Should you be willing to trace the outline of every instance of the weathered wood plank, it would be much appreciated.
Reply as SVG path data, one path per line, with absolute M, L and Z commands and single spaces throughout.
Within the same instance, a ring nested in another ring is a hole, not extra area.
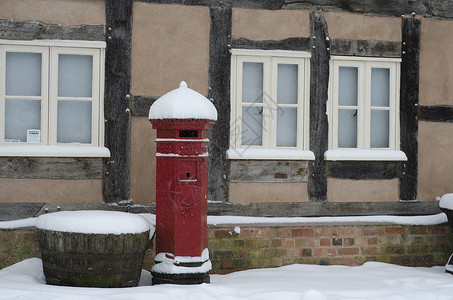
M 328 121 L 326 113 L 327 108 L 329 73 L 329 60 L 330 58 L 328 50 L 330 46 L 326 37 L 328 37 L 327 26 L 323 14 L 312 11 L 310 20 L 312 48 L 310 75 L 310 150 L 315 154 L 315 160 L 310 163 L 309 192 L 309 199 L 314 202 L 327 200 L 327 166 L 323 155 L 328 148 Z
M 419 120 L 425 121 L 436 122 L 453 122 L 453 105 L 439 105 L 437 106 L 419 106 L 419 115 L 418 113 Z
M 374 57 L 401 57 L 401 42 L 366 40 L 338 39 L 331 39 L 331 46 L 330 50 L 331 55 L 361 56 Z
M 117 202 L 130 199 L 130 138 L 131 134 L 130 130 L 131 122 L 129 110 L 129 102 L 126 97 L 129 93 L 131 82 L 131 46 L 132 24 L 132 0 L 106 0 L 107 44 L 106 53 L 105 76 L 105 101 L 104 105 L 105 111 L 105 146 L 111 151 L 111 156 L 110 160 L 105 160 L 104 168 L 105 172 L 103 179 L 103 194 L 105 202 Z
M 436 201 L 424 202 L 323 202 L 308 202 L 286 203 L 252 203 L 245 206 L 234 204 L 208 204 L 208 215 L 227 215 L 246 216 L 269 217 L 307 217 L 330 216 L 357 216 L 380 215 L 401 215 L 401 216 L 438 214 L 440 210 Z M 271 219 L 268 223 L 272 223 Z
M 36 217 L 41 208 L 43 207 L 44 203 L 22 203 L 16 202 L 18 203 L 0 203 L 0 221 L 6 221 L 24 219 L 29 218 Z
M 413 18 L 405 18 L 403 21 L 402 32 L 403 52 L 401 66 L 400 108 L 400 130 L 401 134 L 400 137 L 401 149 L 406 155 L 408 160 L 400 164 L 400 199 L 409 201 L 417 199 L 418 168 L 418 141 L 417 137 L 418 131 L 418 122 L 419 84 L 420 68 L 419 64 L 420 48 L 421 20 Z
M 296 161 L 292 160 L 288 161 L 274 161 L 252 160 L 234 160 L 230 162 L 230 169 L 229 178 L 230 182 L 308 182 L 308 161 Z
M 149 114 L 149 110 L 151 106 L 159 97 L 145 96 L 133 96 L 133 102 L 132 115 L 135 116 L 148 116 Z
M 98 41 L 105 41 L 105 25 L 76 25 L 64 26 L 60 24 L 49 24 L 37 20 L 21 21 L 10 19 L 8 20 L 0 19 L 0 39 L 17 40 L 34 40 L 38 39 L 61 40 L 75 40 Z
M 381 180 L 397 178 L 398 176 L 398 170 L 399 164 L 398 162 L 374 161 L 332 161 L 328 163 L 328 176 L 330 177 L 343 179 L 364 180 Z
M 228 160 L 226 156 L 226 152 L 229 148 L 230 130 L 230 86 L 231 61 L 228 46 L 231 42 L 232 14 L 232 9 L 227 2 L 214 0 L 210 9 L 211 22 L 210 35 L 209 79 L 210 92 L 208 98 L 212 99 L 218 113 L 218 120 L 210 132 L 209 156 L 208 177 L 208 199 L 220 201 L 228 201 Z
M 2 157 L 0 160 L 0 178 L 20 178 L 43 179 L 102 179 L 102 158 L 65 158 L 33 157 Z
M 302 51 L 310 51 L 310 38 L 289 38 L 282 40 L 268 40 L 258 41 L 241 38 L 239 39 L 233 39 L 231 42 L 231 47 L 234 49 L 250 49 L 273 50 L 279 50 Z

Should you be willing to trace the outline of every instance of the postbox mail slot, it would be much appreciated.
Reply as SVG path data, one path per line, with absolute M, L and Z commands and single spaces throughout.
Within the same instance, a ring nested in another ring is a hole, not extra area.
M 179 137 L 183 137 L 190 138 L 198 137 L 198 131 L 196 130 L 180 130 L 179 133 Z
M 196 183 L 197 181 L 197 161 L 181 161 L 179 167 L 179 182 L 184 183 Z

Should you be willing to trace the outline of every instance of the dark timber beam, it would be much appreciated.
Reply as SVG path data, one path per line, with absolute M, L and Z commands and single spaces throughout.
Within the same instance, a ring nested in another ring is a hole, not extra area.
M 329 161 L 328 164 L 328 176 L 330 177 L 342 179 L 363 180 L 382 180 L 398 178 L 398 170 L 399 164 L 398 162 L 376 161 Z
M 132 0 L 106 0 L 107 47 L 106 49 L 105 82 L 105 100 L 104 104 L 105 112 L 105 146 L 111 151 L 111 156 L 109 160 L 105 160 L 104 166 L 103 189 L 104 202 L 117 202 L 130 199 L 130 131 L 131 122 L 129 110 L 129 102 L 126 96 L 129 94 L 131 82 L 131 46 L 132 24 Z
M 279 50 L 302 51 L 310 51 L 310 38 L 294 37 L 296 38 L 289 38 L 282 40 L 267 40 L 259 41 L 251 40 L 243 38 L 237 39 L 233 39 L 231 42 L 231 47 L 234 49 L 250 49 L 273 50 Z
M 323 14 L 312 10 L 310 19 L 311 33 L 312 54 L 311 52 L 310 87 L 310 150 L 315 154 L 315 160 L 310 162 L 309 181 L 309 200 L 314 202 L 327 201 L 327 166 L 324 158 L 324 154 L 328 149 L 328 121 L 326 113 L 327 109 L 326 105 L 328 97 L 329 67 L 329 62 L 330 56 L 328 51 L 329 45 L 329 41 L 325 39 L 328 37 L 327 25 Z
M 418 166 L 418 121 L 419 85 L 420 65 L 419 67 L 420 45 L 421 23 L 420 19 L 410 18 L 404 18 L 402 24 L 402 52 L 400 98 L 400 131 L 401 133 L 400 137 L 401 149 L 406 155 L 408 160 L 400 164 L 400 199 L 403 201 L 410 201 L 417 200 Z
M 316 10 L 321 8 L 326 12 L 345 12 L 359 13 L 376 16 L 390 16 L 397 17 L 410 14 L 414 12 L 425 17 L 446 18 L 453 18 L 453 1 L 449 0 L 442 1 L 436 0 L 398 0 L 386 1 L 384 5 L 382 0 L 313 0 L 309 1 L 303 0 L 224 0 L 231 2 L 232 7 L 236 8 L 255 9 L 277 10 L 281 9 L 292 10 Z M 211 6 L 211 0 L 137 0 L 135 1 L 164 4 L 172 4 L 204 6 Z
M 229 50 L 229 46 L 231 41 L 232 15 L 231 3 L 229 1 L 213 0 L 210 9 L 211 22 L 210 35 L 209 79 L 210 92 L 208 98 L 212 99 L 218 113 L 218 120 L 210 132 L 209 156 L 208 177 L 208 199 L 227 202 L 229 193 L 228 174 L 228 160 L 226 156 L 226 152 L 229 148 L 230 132 L 230 78 L 231 62 Z
M 440 105 L 436 106 L 419 106 L 419 120 L 423 121 L 440 122 L 453 122 L 453 106 L 451 105 Z

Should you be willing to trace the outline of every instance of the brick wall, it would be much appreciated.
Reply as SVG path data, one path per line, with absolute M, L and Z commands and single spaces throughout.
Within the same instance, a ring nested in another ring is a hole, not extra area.
M 401 265 L 421 266 L 444 265 L 453 250 L 453 237 L 448 225 L 423 226 L 375 225 L 323 225 L 284 226 L 262 225 L 238 225 L 241 229 L 239 234 L 234 233 L 233 226 L 209 226 L 208 231 L 208 244 L 214 273 L 227 273 L 239 270 L 255 268 L 276 267 L 295 263 L 310 264 L 320 264 L 359 265 L 367 261 L 378 261 Z M 29 257 L 39 257 L 39 249 L 34 227 L 12 230 L 0 230 L 0 269 Z M 153 264 L 154 249 L 150 249 L 145 258 L 145 269 L 150 269 Z
M 0 269 L 10 265 L 23 260 L 27 258 L 36 257 L 40 257 L 39 247 L 37 239 L 36 232 L 35 228 L 19 228 L 21 229 L 9 230 L 0 230 Z
M 208 231 L 208 244 L 215 273 L 226 273 L 238 270 L 254 268 L 273 267 L 297 263 L 306 264 L 315 264 L 360 265 L 367 261 L 376 261 L 402 265 L 421 266 L 444 265 L 453 250 L 453 239 L 448 225 L 425 226 L 371 225 L 317 225 L 313 226 L 242 226 L 239 234 L 233 234 L 233 227 L 211 227 Z

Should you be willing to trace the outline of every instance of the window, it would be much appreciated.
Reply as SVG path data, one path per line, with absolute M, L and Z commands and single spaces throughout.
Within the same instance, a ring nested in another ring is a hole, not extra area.
M 369 151 L 349 151 L 349 159 L 360 159 L 363 154 L 369 159 L 373 159 L 399 160 L 406 157 L 399 151 L 399 59 L 362 58 L 340 57 L 332 57 L 331 62 L 329 106 L 329 150 L 343 150 L 341 153 L 347 157 L 348 152 L 344 150 L 371 150 Z M 325 157 L 331 159 L 340 152 L 329 151 Z M 386 154 L 376 150 L 386 150 Z
M 27 146 L 31 145 L 52 146 L 82 146 L 103 147 L 103 78 L 104 56 L 105 42 L 51 41 L 35 41 L 31 42 L 9 41 L 0 41 L 0 119 L 0 146 Z
M 309 53 L 284 51 L 262 51 L 232 50 L 231 96 L 231 145 L 227 157 L 238 159 L 244 158 L 265 159 L 314 159 L 313 153 L 305 151 L 308 147 L 308 122 L 309 108 L 308 104 L 309 90 Z

